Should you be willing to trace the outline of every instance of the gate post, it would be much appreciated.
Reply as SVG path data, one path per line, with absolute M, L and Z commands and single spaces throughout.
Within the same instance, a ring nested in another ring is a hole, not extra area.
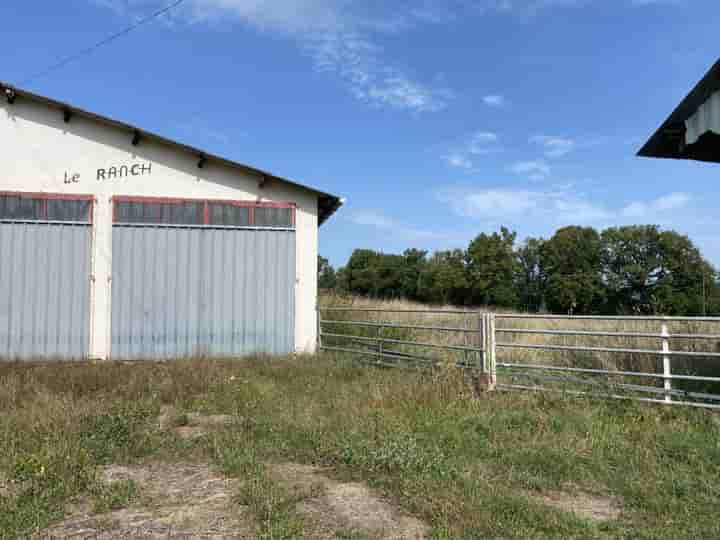
M 316 324 L 317 328 L 316 345 L 316 354 L 321 354 L 323 345 L 322 340 L 322 310 L 320 306 L 316 304 Z
M 489 324 L 488 337 L 489 335 L 489 359 L 490 367 L 489 365 L 490 383 L 489 390 L 494 391 L 496 388 L 497 381 L 496 370 L 496 317 L 494 313 L 488 314 Z
M 670 353 L 669 342 L 670 336 L 667 323 L 663 323 L 661 328 L 662 344 L 662 352 L 664 353 L 663 360 L 663 366 L 664 386 L 665 396 L 664 398 L 665 402 L 672 402 L 672 397 L 671 360 L 670 356 L 666 353 Z
M 494 314 L 482 313 L 480 316 L 481 340 L 481 347 L 483 350 L 479 357 L 480 361 L 478 379 L 478 390 L 483 392 L 494 391 L 496 386 L 495 367 L 495 350 L 494 327 Z

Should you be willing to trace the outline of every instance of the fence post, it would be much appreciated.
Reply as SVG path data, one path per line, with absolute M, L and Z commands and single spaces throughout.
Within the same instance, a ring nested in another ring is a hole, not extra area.
M 494 355 L 495 351 L 494 338 L 494 315 L 487 313 L 480 314 L 481 344 L 482 352 L 479 357 L 479 361 L 478 390 L 484 392 L 495 390 L 495 364 Z
M 477 321 L 478 327 L 478 332 L 474 340 L 474 346 L 477 348 L 482 349 L 482 352 L 476 353 L 476 360 L 478 373 L 484 372 L 486 359 L 486 331 L 485 324 L 486 320 L 484 314 L 478 313 L 478 317 Z
M 488 332 L 490 345 L 489 364 L 490 382 L 488 390 L 493 391 L 496 389 L 497 380 L 496 373 L 496 321 L 495 314 L 491 313 L 488 317 L 489 321 L 489 328 Z
M 377 329 L 377 350 L 379 354 L 378 358 L 378 363 L 382 363 L 384 358 L 384 348 L 382 338 L 382 333 L 383 327 L 381 324 Z
M 320 353 L 322 350 L 322 311 L 319 305 L 316 307 L 317 313 L 317 322 L 316 320 L 317 328 L 317 335 L 316 337 L 317 351 L 315 352 Z
M 672 402 L 672 397 L 671 391 L 672 389 L 671 368 L 671 360 L 670 355 L 664 354 L 663 359 L 663 374 L 664 378 L 665 402 Z M 663 323 L 661 331 L 662 339 L 662 352 L 665 353 L 670 353 L 669 340 L 670 336 L 667 323 Z

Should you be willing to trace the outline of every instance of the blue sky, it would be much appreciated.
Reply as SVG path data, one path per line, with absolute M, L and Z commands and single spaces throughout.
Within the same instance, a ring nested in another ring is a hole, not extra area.
M 321 229 L 321 251 L 336 265 L 343 264 L 356 246 L 394 252 L 411 246 L 431 250 L 465 246 L 476 234 L 506 225 L 524 236 L 549 236 L 559 226 L 574 224 L 598 226 L 651 222 L 689 235 L 715 265 L 720 266 L 720 216 L 717 210 L 719 165 L 636 158 L 635 152 L 720 55 L 716 46 L 720 15 L 717 0 L 274 0 L 187 0 L 177 11 L 49 75 L 27 81 L 21 86 L 142 127 L 346 197 L 347 205 Z M 28 0 L 0 5 L 3 34 L 0 79 L 17 84 L 62 57 L 77 51 L 170 2 L 166 0 Z

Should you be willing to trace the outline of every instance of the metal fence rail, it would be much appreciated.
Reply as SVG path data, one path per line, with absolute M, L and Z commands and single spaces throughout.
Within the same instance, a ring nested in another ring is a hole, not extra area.
M 435 310 L 338 307 L 318 309 L 318 337 L 320 350 L 341 352 L 374 358 L 373 364 L 396 366 L 416 362 L 422 367 L 431 367 L 442 363 L 477 370 L 488 389 L 549 391 L 606 398 L 631 399 L 648 402 L 720 409 L 720 317 L 659 317 L 535 315 L 519 314 L 496 314 L 465 310 Z M 593 329 L 593 325 L 626 324 L 631 322 L 646 325 L 660 324 L 658 330 L 634 331 L 601 328 Z M 422 316 L 443 318 L 447 324 L 399 320 L 366 320 L 383 314 L 403 318 Z M 670 324 L 714 326 L 709 331 L 670 331 Z M 632 369 L 635 359 L 643 358 L 660 360 L 658 370 L 647 369 L 648 361 L 642 362 L 644 368 Z M 599 344 L 560 344 L 553 342 L 571 338 L 600 340 Z M 524 351 L 529 360 L 513 361 L 512 351 Z M 420 356 L 418 349 L 427 349 L 439 352 L 440 356 Z M 466 319 L 465 326 L 446 322 L 459 316 Z M 552 328 L 537 326 L 550 322 L 568 327 Z M 333 319 L 323 320 L 322 313 L 334 313 Z M 696 362 L 704 362 L 705 373 L 700 372 Z M 680 340 L 683 346 L 670 347 Z M 502 341 L 497 341 L 497 335 L 506 336 Z M 396 332 L 391 337 L 383 332 Z M 714 340 L 715 350 L 709 350 Z M 504 325 L 496 328 L 496 321 Z M 706 344 L 699 351 L 698 344 Z

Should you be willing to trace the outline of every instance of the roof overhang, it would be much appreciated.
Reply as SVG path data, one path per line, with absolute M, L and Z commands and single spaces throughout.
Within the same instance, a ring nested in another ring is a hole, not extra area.
M 715 126 L 713 122 L 705 122 L 698 118 L 699 113 L 705 116 L 711 109 L 717 107 L 716 100 L 720 100 L 720 61 L 718 61 L 672 113 L 656 132 L 640 150 L 637 155 L 643 157 L 686 159 L 720 163 L 720 126 Z M 690 124 L 690 133 L 687 132 Z
M 203 168 L 207 163 L 212 162 L 238 170 L 257 178 L 260 185 L 264 185 L 269 181 L 278 181 L 310 192 L 318 196 L 318 224 L 321 225 L 335 213 L 344 203 L 344 199 L 339 197 L 273 174 L 251 166 L 233 161 L 216 155 L 201 149 L 195 148 L 128 124 L 78 108 L 74 106 L 18 88 L 0 81 L 0 99 L 5 99 L 9 104 L 13 104 L 18 100 L 28 101 L 44 105 L 58 110 L 66 122 L 70 121 L 73 116 L 83 117 L 107 126 L 126 131 L 131 139 L 132 144 L 136 145 L 142 140 L 149 140 L 172 147 L 179 151 L 194 155 L 198 160 L 198 167 Z

